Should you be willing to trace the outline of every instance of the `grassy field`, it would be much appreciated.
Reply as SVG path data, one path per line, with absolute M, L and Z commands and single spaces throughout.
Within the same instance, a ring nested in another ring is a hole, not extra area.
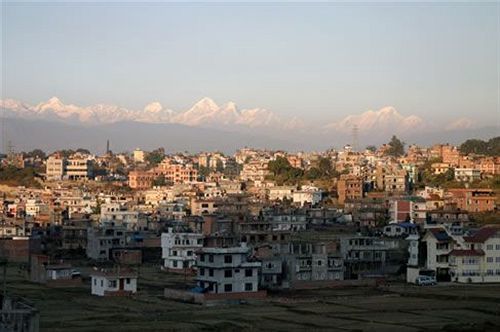
M 121 331 L 169 331 L 173 330 L 244 331 L 272 330 L 277 331 L 315 330 L 350 331 L 413 331 L 426 330 L 465 331 L 500 330 L 500 285 L 488 286 L 459 286 L 455 285 L 419 288 L 414 286 L 392 285 L 383 289 L 363 288 L 311 290 L 270 295 L 267 300 L 244 304 L 206 307 L 166 300 L 162 296 L 162 288 L 183 285 L 184 275 L 167 274 L 150 267 L 140 269 L 139 294 L 130 298 L 103 298 L 90 295 L 90 285 L 84 284 L 80 287 L 63 289 L 51 288 L 28 282 L 15 265 L 8 269 L 8 293 L 23 297 L 32 302 L 40 312 L 40 326 L 42 331 Z

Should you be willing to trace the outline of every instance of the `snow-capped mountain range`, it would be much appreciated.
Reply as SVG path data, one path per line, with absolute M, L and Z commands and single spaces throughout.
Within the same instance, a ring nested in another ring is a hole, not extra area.
M 63 103 L 57 96 L 34 106 L 10 99 L 0 100 L 0 108 L 4 110 L 6 117 L 32 120 L 37 119 L 62 122 L 72 124 L 95 125 L 128 122 L 180 124 L 190 126 L 222 129 L 235 131 L 246 128 L 251 130 L 260 129 L 288 131 L 305 131 L 316 130 L 324 133 L 335 132 L 346 133 L 351 132 L 353 127 L 357 127 L 359 131 L 367 134 L 371 132 L 389 134 L 414 132 L 432 127 L 426 121 L 415 115 L 404 116 L 393 107 L 389 106 L 376 111 L 370 110 L 360 114 L 347 116 L 339 121 L 331 122 L 325 125 L 313 126 L 296 117 L 290 118 L 284 118 L 264 108 L 241 109 L 233 102 L 228 102 L 220 106 L 213 100 L 207 97 L 203 98 L 186 111 L 176 112 L 163 106 L 158 102 L 154 102 L 147 105 L 141 110 L 132 110 L 113 105 L 99 104 L 84 107 Z M 466 118 L 460 118 L 444 128 L 451 129 L 473 128 L 474 123 Z
M 117 106 L 101 104 L 83 107 L 64 103 L 55 97 L 33 106 L 13 99 L 0 100 L 0 109 L 4 118 L 5 137 L 14 144 L 19 151 L 41 148 L 48 151 L 58 149 L 83 147 L 95 151 L 103 151 L 106 140 L 111 141 L 113 151 L 129 151 L 135 148 L 152 149 L 163 146 L 170 151 L 196 151 L 221 150 L 230 153 L 244 146 L 291 150 L 322 150 L 354 143 L 353 128 L 359 128 L 359 146 L 386 143 L 394 133 L 409 144 L 414 143 L 427 145 L 442 142 L 448 142 L 458 144 L 471 137 L 487 139 L 499 134 L 499 126 L 477 127 L 476 123 L 466 118 L 462 118 L 441 126 L 430 123 L 414 115 L 402 115 L 393 107 L 385 107 L 376 111 L 371 110 L 357 115 L 351 115 L 337 121 L 314 124 L 306 122 L 299 118 L 285 118 L 263 108 L 239 109 L 233 101 L 220 106 L 209 98 L 204 98 L 185 111 L 177 112 L 164 107 L 158 102 L 149 103 L 141 110 L 132 110 Z
M 289 120 L 283 119 L 272 112 L 261 108 L 246 109 L 240 110 L 234 102 L 229 102 L 221 106 L 217 105 L 212 99 L 205 97 L 192 106 L 189 110 L 177 113 L 170 109 L 164 107 L 158 102 L 154 102 L 147 105 L 141 110 L 131 110 L 113 105 L 99 104 L 83 107 L 63 103 L 59 98 L 54 97 L 45 102 L 33 106 L 11 99 L 0 101 L 0 107 L 5 110 L 8 117 L 31 119 L 57 120 L 69 123 L 78 123 L 87 125 L 106 124 L 127 121 L 147 123 L 164 123 L 181 124 L 190 126 L 223 127 L 239 125 L 249 127 L 267 127 L 293 129 L 300 127 L 302 123 L 295 118 Z

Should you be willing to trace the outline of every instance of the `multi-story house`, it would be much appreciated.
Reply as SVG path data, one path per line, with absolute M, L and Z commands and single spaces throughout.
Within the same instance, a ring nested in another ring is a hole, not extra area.
M 248 256 L 250 251 L 244 244 L 240 247 L 220 248 L 203 248 L 199 251 L 196 262 L 197 270 L 197 280 L 198 286 L 210 293 L 220 294 L 223 293 L 233 293 L 258 292 L 259 275 L 259 271 L 261 267 L 261 262 L 248 260 Z
M 494 210 L 495 204 L 495 197 L 494 193 L 492 189 L 481 189 L 448 189 L 448 191 L 452 196 L 451 201 L 456 204 L 456 207 L 461 210 L 471 212 L 481 212 L 490 211 Z
M 129 230 L 138 230 L 141 228 L 139 222 L 139 212 L 135 211 L 129 211 L 118 203 L 109 203 L 101 205 L 100 223 L 101 225 L 116 226 L 122 226 Z
M 198 177 L 198 170 L 194 168 L 193 164 L 185 164 L 173 163 L 168 159 L 164 159 L 154 170 L 156 176 L 164 175 L 165 181 L 173 184 L 186 183 L 196 181 Z
M 453 281 L 465 283 L 483 283 L 500 282 L 500 228 L 494 227 L 483 227 L 471 235 L 463 237 L 464 241 L 463 249 L 455 249 L 450 252 L 450 273 Z
M 406 262 L 407 250 L 406 245 L 408 244 L 404 240 L 398 239 L 381 238 L 365 236 L 355 236 L 342 238 L 341 247 L 342 256 L 346 265 L 345 276 L 346 279 L 356 279 L 365 275 L 375 275 L 397 274 L 401 266 Z
M 450 253 L 458 244 L 458 239 L 451 236 L 444 227 L 434 227 L 428 229 L 422 240 L 426 245 L 427 258 L 426 259 L 426 269 L 434 271 L 438 281 L 450 281 L 450 268 L 449 263 L 450 257 Z
M 66 165 L 65 176 L 70 180 L 89 180 L 92 176 L 92 165 L 91 160 L 82 156 L 73 156 L 67 160 Z
M 153 186 L 153 182 L 156 178 L 155 174 L 149 171 L 136 170 L 134 171 L 129 172 L 128 177 L 128 184 L 130 188 L 135 189 L 142 190 L 151 188 Z
M 86 251 L 87 257 L 92 258 L 90 259 L 105 261 L 110 259 L 112 249 L 117 248 L 122 248 L 126 246 L 126 238 L 125 227 L 113 227 L 91 228 L 87 229 L 87 246 Z
M 168 228 L 168 232 L 161 234 L 162 259 L 164 260 L 164 267 L 169 270 L 178 271 L 182 271 L 186 269 L 191 269 L 195 266 L 196 260 L 196 252 L 203 247 L 203 235 L 199 233 L 189 233 L 185 232 L 181 233 L 177 232 L 173 232 L 172 228 Z
M 347 199 L 351 200 L 360 199 L 363 197 L 363 178 L 351 175 L 341 175 L 337 183 L 337 190 L 338 200 L 339 204 L 343 205 Z
M 46 176 L 47 180 L 62 180 L 63 178 L 65 173 L 66 159 L 61 157 L 57 155 L 49 156 L 46 162 Z
M 269 200 L 274 201 L 288 199 L 288 200 L 292 200 L 294 191 L 297 189 L 295 186 L 276 186 L 268 189 L 269 193 Z
M 456 181 L 463 182 L 470 182 L 477 181 L 481 179 L 481 172 L 479 169 L 469 168 L 455 168 L 454 171 L 454 176 Z
M 408 177 L 407 172 L 403 169 L 398 170 L 394 170 L 390 172 L 385 175 L 385 184 L 384 191 L 388 193 L 402 193 L 408 191 Z

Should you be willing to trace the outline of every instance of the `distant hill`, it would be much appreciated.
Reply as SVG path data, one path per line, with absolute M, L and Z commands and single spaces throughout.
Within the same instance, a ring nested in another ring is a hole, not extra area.
M 12 142 L 17 151 L 26 151 L 38 148 L 48 151 L 66 148 L 86 148 L 94 152 L 101 153 L 105 151 L 106 139 L 110 140 L 112 150 L 116 152 L 125 151 L 130 151 L 136 148 L 153 149 L 162 146 L 171 152 L 186 151 L 195 152 L 205 150 L 219 150 L 230 153 L 243 146 L 280 149 L 278 148 L 292 149 L 294 144 L 290 142 L 260 135 L 243 134 L 212 129 L 193 127 L 176 124 L 153 124 L 134 122 L 122 122 L 93 126 L 74 125 L 40 120 L 35 121 L 31 120 L 5 118 L 5 125 L 7 136 Z

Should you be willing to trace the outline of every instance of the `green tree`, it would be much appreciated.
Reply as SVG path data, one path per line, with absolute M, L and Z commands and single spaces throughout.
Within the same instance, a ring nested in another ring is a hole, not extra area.
M 199 177 L 203 179 L 210 175 L 210 169 L 207 167 L 203 166 L 199 166 L 198 173 Z
M 398 157 L 404 155 L 405 152 L 404 147 L 405 143 L 403 142 L 394 135 L 393 135 L 390 142 L 388 143 L 389 147 L 389 148 L 386 153 L 386 154 L 391 156 Z
M 329 158 L 321 157 L 320 158 L 318 162 L 318 168 L 321 174 L 321 176 L 326 177 L 330 176 L 333 172 L 333 169 L 331 161 Z
M 164 175 L 162 174 L 161 174 L 153 180 L 153 186 L 165 186 L 166 184 L 166 180 Z
M 373 152 L 375 152 L 377 149 L 375 145 L 368 145 L 366 148 L 366 150 Z
M 280 156 L 273 160 L 268 163 L 268 169 L 272 174 L 271 178 L 276 181 L 279 185 L 286 184 L 291 184 L 300 181 L 303 175 L 303 171 L 300 169 L 292 167 L 286 158 Z
M 159 148 L 157 149 L 156 149 L 147 154 L 146 158 L 145 158 L 149 165 L 153 167 L 161 163 L 165 156 L 165 152 L 164 148 Z
M 39 149 L 35 149 L 29 152 L 24 153 L 24 157 L 27 158 L 35 158 L 44 159 L 46 158 L 46 154 L 43 150 Z
M 479 154 L 487 154 L 488 148 L 488 143 L 482 140 L 478 139 L 468 139 L 458 147 L 461 153 L 466 154 L 472 154 L 470 153 Z
M 496 156 L 500 155 L 500 136 L 489 139 L 488 141 L 484 141 L 479 139 L 469 139 L 462 143 L 459 147 L 460 152 L 464 154 L 472 154 L 470 153 L 492 156 Z

